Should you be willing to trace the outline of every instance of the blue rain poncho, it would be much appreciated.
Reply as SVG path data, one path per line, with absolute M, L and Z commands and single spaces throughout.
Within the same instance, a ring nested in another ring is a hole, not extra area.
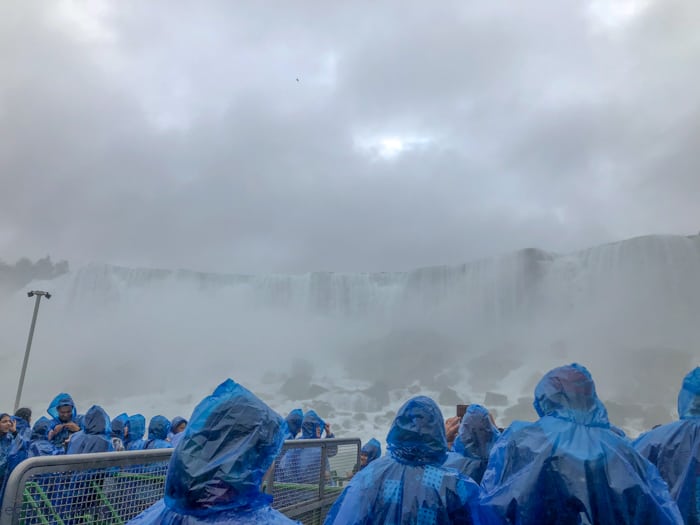
M 492 450 L 488 466 L 482 481 L 484 492 L 483 503 L 514 525 L 598 524 L 603 525 L 681 525 L 681 518 L 665 484 L 654 467 L 637 453 L 628 441 L 611 431 L 606 409 L 597 396 L 593 379 L 585 367 L 573 364 L 552 370 L 544 376 L 535 389 L 534 407 L 540 418 L 536 423 L 516 422 L 503 434 Z
M 6 478 L 9 477 L 10 472 L 9 463 L 9 458 L 13 445 L 13 435 L 8 431 L 7 433 L 0 435 L 0 502 L 2 501 L 5 485 Z M 0 419 L 6 417 L 10 418 L 10 414 L 5 413 L 0 414 Z
M 301 435 L 300 439 L 317 439 L 321 437 L 325 427 L 325 423 L 314 410 L 309 410 L 304 416 L 302 421 L 301 428 L 302 435 Z M 332 436 L 326 436 L 331 438 Z
M 57 449 L 48 439 L 48 433 L 51 425 L 51 421 L 45 417 L 41 416 L 35 423 L 32 429 L 28 450 L 28 457 L 44 456 L 51 455 L 56 455 L 64 451 L 61 449 Z
M 113 451 L 111 439 L 111 426 L 109 417 L 103 409 L 97 405 L 93 405 L 87 412 L 84 417 L 83 424 L 84 429 L 72 435 L 67 448 L 67 454 L 74 454 L 95 453 Z
M 32 430 L 28 422 L 24 419 L 20 417 L 13 416 L 16 426 L 17 433 L 20 437 L 26 441 L 30 440 Z
M 157 449 L 172 448 L 172 444 L 167 439 L 170 429 L 170 423 L 168 419 L 160 414 L 152 418 L 149 424 L 148 431 L 148 439 L 145 443 L 143 449 Z
M 283 419 L 256 396 L 240 385 L 228 379 L 196 407 L 180 444 L 174 451 L 170 462 L 166 481 L 165 498 L 128 523 L 135 525 L 162 524 L 195 525 L 199 524 L 282 525 L 296 523 L 270 507 L 271 497 L 261 492 L 260 488 L 264 475 L 281 449 L 287 429 Z
M 168 440 L 174 445 L 173 438 L 184 431 L 176 432 L 174 431 L 182 424 L 187 424 L 187 421 L 184 417 L 177 416 L 171 420 L 170 431 L 168 434 Z
M 289 412 L 289 413 L 285 419 L 288 429 L 287 435 L 285 436 L 285 440 L 295 439 L 301 429 L 301 427 L 304 416 L 303 409 L 297 408 Z
M 678 398 L 678 412 L 681 420 L 656 428 L 642 435 L 633 444 L 636 450 L 657 467 L 663 479 L 668 483 L 671 495 L 677 503 L 680 511 L 687 525 L 700 525 L 700 366 L 689 373 L 684 379 Z
M 125 446 L 127 450 L 142 450 L 145 444 L 144 436 L 146 428 L 146 422 L 145 417 L 141 414 L 135 414 L 129 417 L 129 432 L 126 438 Z
M 499 431 L 492 422 L 488 410 L 479 404 L 470 404 L 462 419 L 458 433 L 453 444 L 452 451 L 448 453 L 448 457 L 443 466 L 454 468 L 473 479 L 476 483 L 480 483 L 487 466 L 490 451 L 500 435 Z
M 126 413 L 122 413 L 115 417 L 111 422 L 111 437 L 121 439 L 123 443 L 125 439 L 125 430 L 128 426 L 129 422 L 129 417 Z
M 320 476 L 322 455 L 321 446 L 316 447 L 296 448 L 287 450 L 279 462 L 277 480 L 285 482 L 311 484 L 318 484 Z M 301 435 L 299 439 L 305 440 L 310 439 L 319 439 L 323 431 L 325 424 L 315 411 L 310 410 L 305 414 L 301 427 Z M 331 446 L 326 449 L 326 459 L 324 467 L 326 481 L 330 482 L 331 474 L 330 464 L 328 458 L 337 454 L 337 446 Z M 291 492 L 286 495 L 288 501 L 295 502 L 308 499 L 308 492 L 300 492 L 296 494 Z M 332 433 L 329 437 L 333 437 Z
M 373 461 L 381 457 L 381 445 L 379 441 L 372 437 L 361 449 L 361 454 L 365 455 L 367 459 L 366 460 L 365 466 L 369 465 Z
M 121 451 L 125 450 L 125 446 L 126 434 L 128 433 L 129 421 L 129 417 L 125 412 L 115 417 L 111 422 L 111 440 L 114 451 Z
M 478 504 L 479 488 L 475 482 L 454 470 L 441 467 L 448 451 L 442 414 L 435 402 L 427 397 L 419 396 L 410 400 L 400 408 L 387 437 L 389 454 L 376 460 L 356 474 L 330 510 L 325 521 L 326 525 L 375 524 L 407 525 L 419 524 L 481 524 L 486 523 Z
M 184 431 L 177 434 L 173 435 L 170 442 L 172 446 L 172 447 L 176 447 L 182 439 L 184 436 L 185 432 Z
M 70 395 L 66 393 L 59 393 L 52 401 L 47 410 L 52 419 L 51 423 L 50 432 L 53 431 L 56 426 L 61 425 L 62 429 L 51 437 L 50 440 L 56 447 L 63 447 L 64 443 L 73 432 L 67 428 L 63 427 L 64 424 L 72 422 L 82 428 L 81 420 L 78 416 L 74 401 Z M 69 406 L 73 409 L 70 419 L 66 421 L 61 421 L 59 417 L 58 407 Z

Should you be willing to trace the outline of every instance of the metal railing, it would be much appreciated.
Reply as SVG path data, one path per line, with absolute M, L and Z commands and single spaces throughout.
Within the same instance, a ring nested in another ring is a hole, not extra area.
M 24 461 L 17 466 L 7 480 L 0 515 L 0 525 L 41 525 L 104 524 L 124 524 L 163 497 L 166 475 L 172 449 L 36 457 Z M 307 525 L 321 524 L 331 506 L 359 465 L 360 439 L 288 440 L 263 481 L 263 491 L 273 495 L 273 508 Z
M 313 440 L 295 440 L 286 442 L 272 469 L 268 473 L 263 484 L 263 490 L 273 496 L 272 506 L 289 517 L 300 521 L 306 525 L 321 524 L 330 508 L 351 478 L 359 465 L 360 439 L 315 439 Z

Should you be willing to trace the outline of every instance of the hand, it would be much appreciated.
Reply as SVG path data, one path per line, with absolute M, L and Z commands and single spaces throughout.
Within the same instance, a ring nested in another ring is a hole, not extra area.
M 76 423 L 71 421 L 72 422 L 67 423 L 64 425 L 63 426 L 72 432 L 77 432 L 81 429 L 80 428 Z
M 331 428 L 329 423 L 325 423 L 324 429 L 327 437 L 332 435 Z
M 10 433 L 15 434 L 16 434 L 17 431 L 16 426 L 16 420 L 12 419 L 14 420 L 11 420 Z
M 462 419 L 458 416 L 453 417 L 449 418 L 445 421 L 445 430 L 447 441 L 448 443 L 452 443 L 455 439 L 458 433 L 459 427 Z

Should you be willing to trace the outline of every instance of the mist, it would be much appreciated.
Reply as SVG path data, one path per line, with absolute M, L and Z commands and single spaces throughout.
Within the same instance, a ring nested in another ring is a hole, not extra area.
M 382 434 L 399 404 L 417 391 L 435 396 L 448 416 L 458 402 L 490 402 L 500 424 L 507 425 L 514 419 L 533 419 L 532 394 L 537 380 L 550 368 L 574 361 L 587 365 L 595 377 L 600 397 L 610 405 L 612 421 L 632 433 L 673 419 L 680 380 L 698 359 L 693 345 L 700 335 L 694 314 L 700 307 L 700 237 L 660 236 L 634 239 L 564 255 L 538 250 L 527 250 L 457 266 L 434 267 L 387 274 L 228 275 L 166 270 L 131 269 L 93 263 L 46 281 L 35 281 L 3 299 L 2 396 L 12 399 L 32 307 L 24 292 L 43 287 L 55 294 L 42 302 L 23 400 L 40 413 L 56 392 L 70 391 L 82 408 L 98 402 L 114 415 L 123 410 L 187 415 L 198 399 L 226 376 L 250 386 L 282 413 L 298 405 L 315 409 L 347 433 Z

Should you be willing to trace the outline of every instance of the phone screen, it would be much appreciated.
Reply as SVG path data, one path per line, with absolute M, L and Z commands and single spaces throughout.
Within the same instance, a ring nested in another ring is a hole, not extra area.
M 469 405 L 465 404 L 460 404 L 456 406 L 456 415 L 461 418 L 463 417 L 466 412 Z

